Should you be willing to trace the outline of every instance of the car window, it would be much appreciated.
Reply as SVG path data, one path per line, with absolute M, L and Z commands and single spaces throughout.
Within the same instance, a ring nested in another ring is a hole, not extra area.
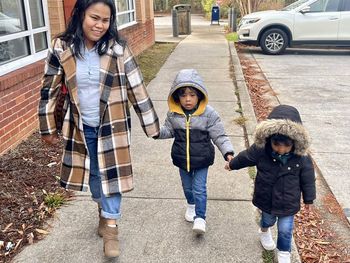
M 344 0 L 343 2 L 343 6 L 341 11 L 350 11 L 350 0 Z
M 338 11 L 339 4 L 340 0 L 318 0 L 310 5 L 310 12 L 334 12 Z

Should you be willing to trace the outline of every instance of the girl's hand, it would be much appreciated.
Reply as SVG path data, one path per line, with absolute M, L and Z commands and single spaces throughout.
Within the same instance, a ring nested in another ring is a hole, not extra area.
M 229 171 L 231 171 L 231 169 L 229 165 L 229 161 L 226 161 L 225 166 L 224 168 Z
M 41 137 L 43 141 L 51 145 L 54 145 L 58 143 L 59 141 L 57 134 L 51 134 L 49 135 L 44 135 Z
M 227 155 L 226 159 L 227 158 L 226 164 L 225 162 L 225 167 L 224 168 L 229 171 L 231 170 L 230 166 L 229 165 L 230 161 L 235 157 L 232 155 Z

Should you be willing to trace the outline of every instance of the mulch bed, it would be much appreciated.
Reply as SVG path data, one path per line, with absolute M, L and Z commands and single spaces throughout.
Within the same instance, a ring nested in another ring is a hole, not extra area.
M 316 205 L 309 211 L 305 211 L 303 204 L 301 211 L 296 215 L 295 220 L 294 238 L 298 249 L 299 254 L 303 263 L 350 263 L 350 248 L 346 246 L 340 237 L 332 230 L 331 221 L 322 216 L 325 213 L 335 214 L 340 223 L 347 224 L 346 220 L 341 208 L 331 193 L 323 196 L 323 200 L 319 203 L 323 205 Z M 267 95 L 270 91 L 263 88 L 268 82 L 266 79 L 256 78 L 257 75 L 261 76 L 260 70 L 255 66 L 256 62 L 246 54 L 247 47 L 243 47 L 237 43 L 236 47 L 240 60 L 248 89 L 257 119 L 259 121 L 265 120 L 272 108 Z
M 56 208 L 44 201 L 46 197 L 56 194 L 67 200 L 72 194 L 66 191 L 59 186 L 58 178 L 60 166 L 62 150 L 62 142 L 55 146 L 48 146 L 42 142 L 38 133 L 35 133 L 17 147 L 0 157 L 0 245 L 0 262 L 10 262 L 17 253 L 25 246 L 43 238 L 47 232 L 45 228 L 45 223 L 53 214 Z

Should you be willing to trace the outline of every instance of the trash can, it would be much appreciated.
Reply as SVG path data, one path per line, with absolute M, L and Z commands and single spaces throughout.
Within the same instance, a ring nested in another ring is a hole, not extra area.
M 211 20 L 211 24 L 213 24 L 213 21 L 217 21 L 217 22 L 219 26 L 220 15 L 220 11 L 219 6 L 213 6 L 212 9 Z
M 181 34 L 191 34 L 191 5 L 187 4 L 181 4 L 173 6 L 172 13 L 173 37 L 177 37 Z

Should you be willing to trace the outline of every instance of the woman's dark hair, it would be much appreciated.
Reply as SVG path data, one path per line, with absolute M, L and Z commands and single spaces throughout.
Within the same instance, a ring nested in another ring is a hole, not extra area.
M 198 98 L 198 103 L 202 100 L 204 99 L 204 94 L 197 89 L 193 87 L 189 86 L 188 87 L 186 86 L 187 87 L 182 87 L 178 89 L 172 94 L 173 98 L 176 103 L 180 102 L 180 96 L 181 96 L 186 92 L 184 91 L 188 88 L 196 94 Z
M 84 37 L 82 25 L 86 10 L 92 5 L 97 3 L 101 3 L 105 4 L 109 7 L 111 12 L 110 23 L 109 27 L 107 31 L 103 36 L 96 44 L 97 50 L 99 55 L 102 55 L 106 53 L 108 48 L 108 43 L 110 39 L 114 39 L 118 42 L 120 42 L 117 30 L 116 21 L 116 9 L 115 5 L 114 0 L 77 0 L 71 14 L 71 18 L 69 22 L 66 30 L 62 33 L 56 36 L 56 38 L 60 38 L 66 42 L 69 47 L 72 43 L 75 47 L 73 51 L 75 56 L 82 58 L 82 55 L 80 49 L 81 46 L 84 41 Z
M 280 134 L 273 134 L 270 138 L 271 142 L 275 144 L 283 144 L 287 146 L 292 146 L 294 144 L 292 139 L 290 137 Z

